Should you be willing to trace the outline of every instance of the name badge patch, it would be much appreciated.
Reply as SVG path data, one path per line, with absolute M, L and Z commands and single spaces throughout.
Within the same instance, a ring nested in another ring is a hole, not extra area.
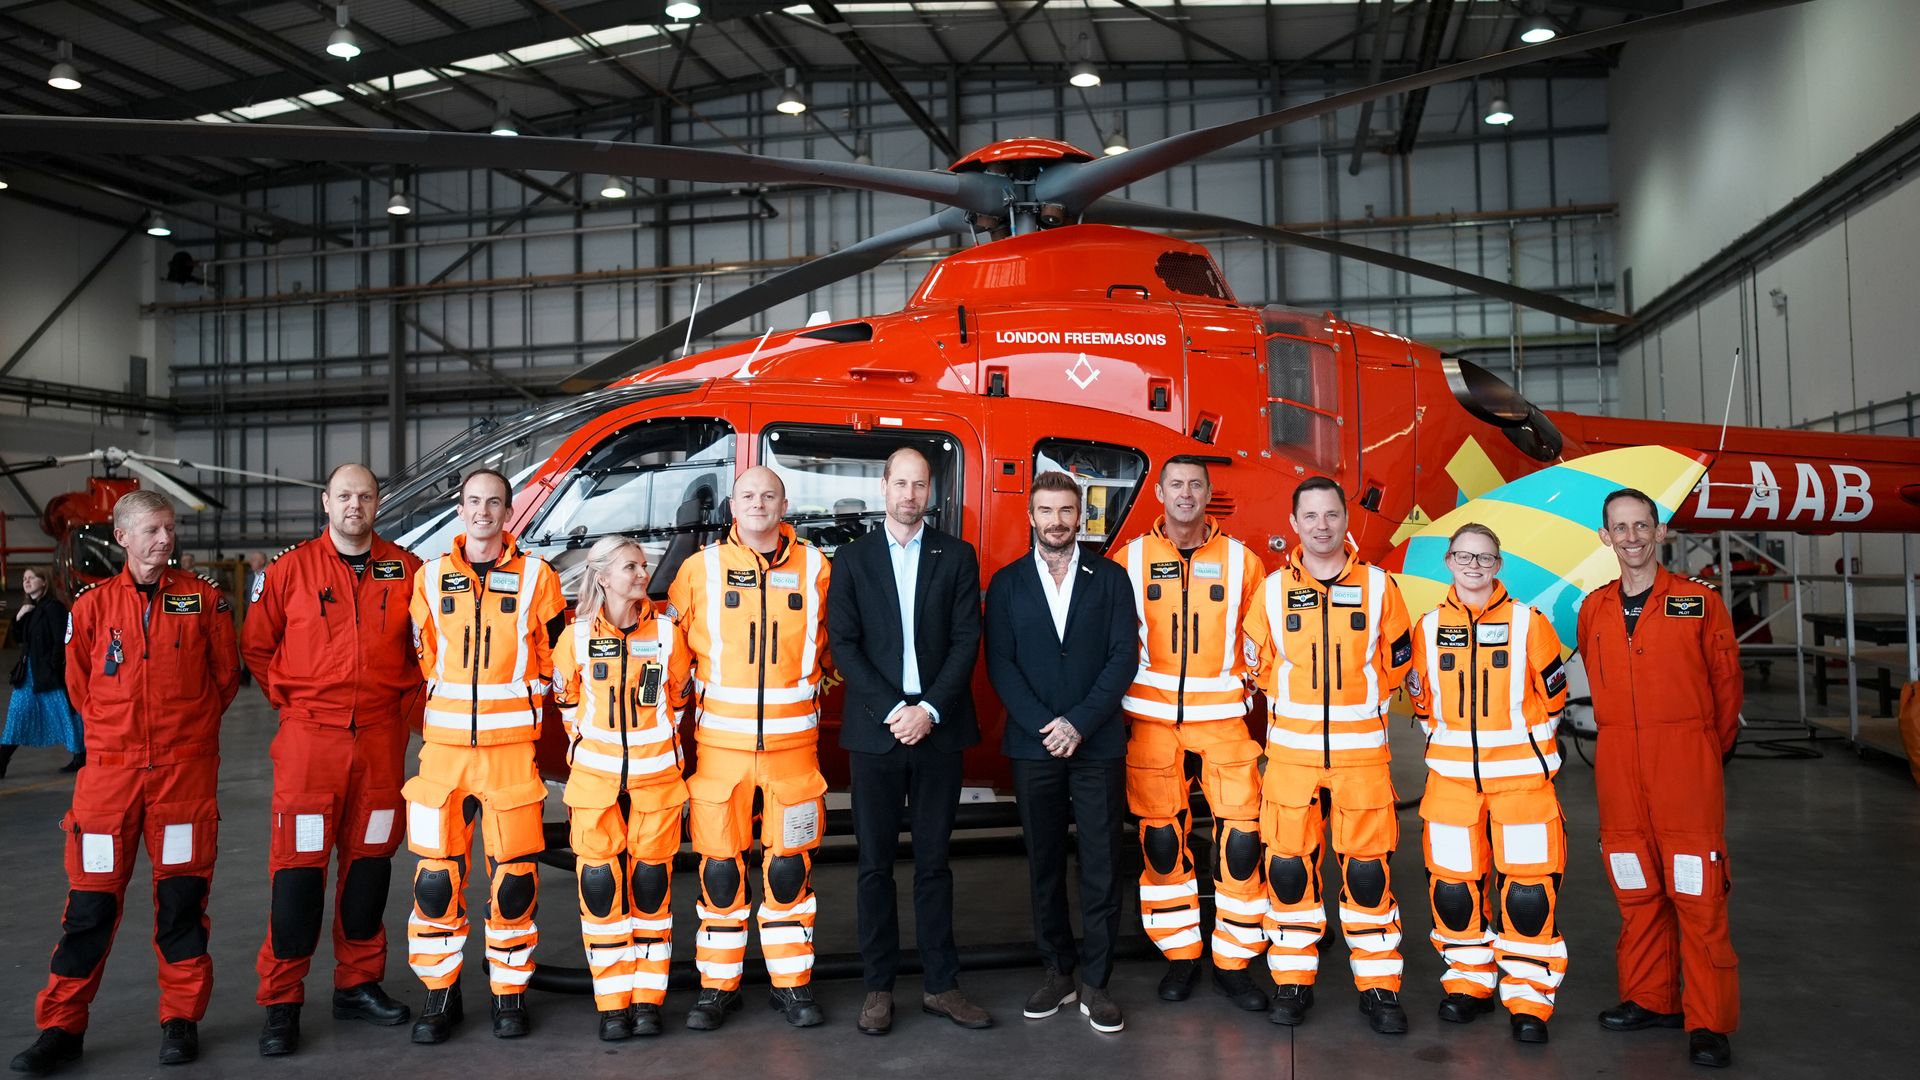
M 1360 606 L 1363 601 L 1363 595 L 1361 587 L 1356 585 L 1336 585 L 1329 588 L 1330 601 L 1333 605 L 1342 606 Z
M 799 589 L 799 576 L 797 572 L 787 572 L 773 571 L 768 574 L 769 587 L 773 589 L 794 590 Z
M 757 570 L 728 570 L 726 576 L 726 582 L 729 587 L 740 588 L 758 588 L 759 579 Z
M 1704 596 L 1695 596 L 1670 596 L 1665 598 L 1665 612 L 1667 616 L 1679 618 L 1704 618 Z
M 372 576 L 374 580 L 405 580 L 404 565 L 400 560 L 379 560 L 371 563 Z
M 617 658 L 620 654 L 620 640 L 616 638 L 595 638 L 589 640 L 589 659 L 596 659 Z
M 1508 643 L 1510 630 L 1509 624 L 1483 624 L 1476 627 L 1476 637 L 1479 645 L 1504 645 Z
M 508 572 L 495 570 L 490 572 L 487 577 L 487 587 L 490 591 L 499 592 L 517 593 L 521 586 L 521 574 L 514 572 Z
M 1309 588 L 1289 590 L 1285 596 L 1288 610 L 1315 608 L 1319 606 L 1319 593 L 1315 590 Z
M 655 641 L 634 639 L 629 641 L 629 652 L 632 657 L 648 657 L 657 655 L 659 648 L 659 642 Z
M 462 593 L 470 591 L 472 583 L 470 578 L 463 574 L 455 573 L 442 573 L 440 581 L 440 591 L 444 593 Z
M 202 597 L 199 593 L 179 594 L 165 593 L 163 597 L 163 611 L 170 614 L 193 614 L 202 612 Z
M 1221 564 L 1214 562 L 1194 562 L 1193 567 L 1193 574 L 1198 579 L 1218 580 L 1222 575 L 1222 569 Z
M 1439 626 L 1436 633 L 1436 643 L 1438 647 L 1447 648 L 1466 648 L 1470 645 L 1468 628 L 1463 626 Z
M 1154 580 L 1176 580 L 1180 578 L 1180 563 L 1172 561 L 1150 563 L 1149 570 L 1149 579 Z

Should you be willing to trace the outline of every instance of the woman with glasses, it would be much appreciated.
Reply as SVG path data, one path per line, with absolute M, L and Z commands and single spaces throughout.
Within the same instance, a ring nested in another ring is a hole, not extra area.
M 1440 1019 L 1463 1024 L 1492 1009 L 1495 987 L 1511 1016 L 1513 1038 L 1523 1043 L 1545 1043 L 1557 989 L 1565 972 L 1568 954 L 1556 922 L 1557 893 L 1565 868 L 1565 836 L 1553 780 L 1561 762 L 1555 735 L 1566 695 L 1560 642 L 1547 616 L 1511 597 L 1498 579 L 1501 559 L 1498 537 L 1484 525 L 1469 523 L 1453 533 L 1446 559 L 1454 581 L 1443 603 L 1418 621 L 1413 634 L 1413 664 L 1405 684 L 1427 741 L 1428 779 L 1422 806 L 1433 918 L 1432 939 L 1446 964 Z M 1487 902 L 1490 866 L 1494 896 Z

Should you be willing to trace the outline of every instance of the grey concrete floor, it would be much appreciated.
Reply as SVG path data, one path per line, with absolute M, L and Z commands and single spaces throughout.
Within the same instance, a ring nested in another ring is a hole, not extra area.
M 852 1026 L 863 991 L 856 980 L 819 985 L 826 1027 L 793 1031 L 766 1007 L 764 988 L 747 987 L 748 1008 L 718 1033 L 691 1033 L 679 1026 L 692 993 L 670 994 L 665 1036 L 608 1046 L 594 1040 L 594 1011 L 585 997 L 530 994 L 535 1030 L 527 1039 L 500 1043 L 486 1033 L 485 980 L 476 933 L 464 977 L 470 1019 L 448 1045 L 411 1046 L 406 1029 L 334 1022 L 328 1013 L 329 946 L 324 936 L 309 987 L 302 1053 L 288 1059 L 260 1060 L 253 959 L 266 925 L 270 710 L 250 688 L 225 718 L 220 856 L 211 905 L 216 982 L 197 1066 L 158 1068 L 150 896 L 137 875 L 77 1076 L 356 1076 L 397 1070 L 420 1080 L 511 1070 L 554 1074 L 718 1077 L 969 1076 L 1511 1077 L 1692 1077 L 1681 1032 L 1604 1033 L 1593 1014 L 1616 1001 L 1611 945 L 1619 924 L 1598 857 L 1591 769 L 1570 753 L 1561 781 L 1572 855 L 1560 912 L 1572 959 L 1548 1047 L 1515 1045 L 1500 1014 L 1463 1028 L 1435 1019 L 1440 964 L 1431 947 L 1415 814 L 1402 812 L 1403 846 L 1392 861 L 1405 921 L 1410 1035 L 1388 1038 L 1369 1033 L 1356 1007 L 1341 944 L 1329 943 L 1317 1007 L 1305 1026 L 1289 1031 L 1233 1009 L 1203 986 L 1190 1002 L 1170 1006 L 1154 999 L 1159 960 L 1122 962 L 1111 987 L 1128 1015 L 1124 1034 L 1102 1037 L 1067 1010 L 1046 1021 L 1023 1021 L 1019 1006 L 1038 975 L 1034 970 L 967 972 L 962 985 L 999 1020 L 992 1031 L 964 1031 L 903 1006 L 890 1038 L 862 1037 Z M 1920 796 L 1903 768 L 1827 741 L 1816 761 L 1737 760 L 1729 775 L 1734 937 L 1742 958 L 1744 1017 L 1729 1077 L 1909 1076 L 1920 1051 L 1914 980 L 1920 953 L 1912 915 L 1920 903 Z M 0 790 L 5 877 L 0 877 L 0 1053 L 8 1057 L 33 1039 L 32 998 L 43 983 L 64 894 L 59 823 L 72 791 L 61 750 L 21 750 Z M 1024 941 L 1029 933 L 1024 867 L 1018 858 L 983 857 L 956 864 L 961 944 Z M 543 961 L 581 964 L 570 874 L 543 870 Z M 821 952 L 853 951 L 852 867 L 827 865 L 818 874 Z M 395 931 L 387 988 L 417 1009 L 424 993 L 406 969 L 403 930 L 412 860 L 403 850 L 396 863 L 389 924 Z M 1396 724 L 1396 771 L 1404 797 L 1422 784 L 1417 743 Z M 692 955 L 692 881 L 676 878 L 677 958 Z M 1780 716 L 1790 698 L 1756 691 L 1748 714 Z M 903 978 L 898 998 L 910 1007 L 919 982 Z M 548 802 L 549 819 L 563 814 L 557 795 Z

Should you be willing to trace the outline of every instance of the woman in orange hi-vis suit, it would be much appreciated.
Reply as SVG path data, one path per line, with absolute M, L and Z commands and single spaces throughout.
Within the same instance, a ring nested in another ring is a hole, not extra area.
M 678 713 L 688 700 L 689 654 L 681 631 L 646 596 L 649 572 L 639 543 L 618 535 L 603 537 L 590 549 L 574 621 L 556 643 L 553 692 L 569 737 L 569 776 L 563 799 L 570 809 L 571 842 L 576 858 L 582 928 L 603 1042 L 659 1034 L 671 952 L 670 880 L 687 797 L 676 730 Z
M 1566 693 L 1560 643 L 1547 617 L 1511 597 L 1496 577 L 1501 560 L 1498 537 L 1485 526 L 1469 523 L 1452 534 L 1447 559 L 1454 582 L 1442 604 L 1416 622 L 1413 635 L 1414 660 L 1405 685 L 1427 742 L 1428 784 L 1422 801 L 1435 945 L 1446 964 L 1439 1018 L 1462 1024 L 1491 1009 L 1497 970 L 1499 998 L 1512 1015 L 1512 1035 L 1518 1042 L 1545 1043 L 1556 991 L 1566 971 L 1567 953 L 1557 922 L 1557 897 L 1565 866 L 1564 828 L 1553 780 L 1561 763 L 1555 736 Z M 1487 905 L 1486 877 L 1492 867 L 1498 895 Z M 1489 906 L 1499 916 L 1491 929 L 1485 917 Z

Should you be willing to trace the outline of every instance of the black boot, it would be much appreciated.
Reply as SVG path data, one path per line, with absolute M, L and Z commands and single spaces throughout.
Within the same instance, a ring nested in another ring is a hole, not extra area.
M 5 777 L 11 760 L 18 747 L 14 744 L 0 744 L 0 779 Z
M 1168 969 L 1158 985 L 1157 995 L 1163 1001 L 1175 1002 L 1189 1000 L 1199 973 L 1200 961 L 1193 959 L 1170 961 Z
M 67 764 L 62 767 L 59 771 L 63 773 L 76 773 L 84 767 L 86 762 L 86 754 L 84 749 L 72 756 Z
M 380 1026 L 395 1026 L 408 1020 L 411 1014 L 408 1006 L 388 996 L 376 981 L 336 990 L 333 995 L 333 1014 L 336 1019 L 361 1019 Z
M 42 1030 L 34 1044 L 14 1057 L 11 1063 L 12 1070 L 35 1075 L 50 1075 L 66 1065 L 79 1060 L 83 1053 L 84 1033 L 72 1034 L 56 1026 Z
M 1268 1010 L 1269 1002 L 1266 994 L 1257 987 L 1246 969 L 1223 969 L 1216 965 L 1213 970 L 1213 980 L 1216 991 L 1226 997 L 1239 1009 L 1251 1012 L 1262 1012 Z
M 1301 1024 L 1314 1003 L 1313 987 L 1308 985 L 1284 983 L 1277 986 L 1268 1015 L 1270 1022 L 1286 1026 L 1297 1026 Z
M 459 984 L 440 989 L 429 989 L 422 1013 L 413 1025 L 411 1039 L 417 1044 L 436 1044 L 444 1042 L 450 1037 L 452 1030 L 463 1020 L 464 1010 Z
M 810 985 L 802 985 L 794 987 L 773 987 L 770 996 L 770 1005 L 774 1010 L 782 1012 L 790 1026 L 807 1027 L 819 1025 L 824 1021 L 824 1013 L 813 997 Z
M 741 1004 L 738 992 L 702 987 L 694 1006 L 690 1008 L 685 1026 L 693 1030 L 718 1030 L 724 1022 L 727 1014 L 740 1010 Z
M 656 1036 L 662 1034 L 662 1019 L 659 1005 L 648 1003 L 635 1003 L 630 1007 L 629 1022 L 632 1035 L 637 1037 Z
M 1404 1010 L 1398 1001 L 1397 992 L 1383 989 L 1375 989 L 1362 992 L 1359 999 L 1359 1010 L 1367 1017 L 1369 1025 L 1375 1032 L 1385 1034 L 1400 1034 L 1408 1031 L 1408 1021 Z
M 1696 1065 L 1719 1068 L 1729 1067 L 1731 1061 L 1730 1041 L 1727 1035 L 1702 1028 L 1689 1032 L 1689 1060 Z
M 278 1056 L 294 1054 L 298 1049 L 300 1036 L 299 1018 L 301 1009 L 300 1003 L 277 1003 L 266 1007 L 266 1020 L 259 1038 L 259 1051 L 262 1056 Z
M 598 1013 L 598 1037 L 600 1041 L 609 1042 L 625 1040 L 633 1034 L 628 1008 L 621 1008 L 613 1010 L 603 1010 Z
M 493 1035 L 497 1038 L 515 1038 L 524 1036 L 530 1032 L 530 1020 L 525 1006 L 523 993 L 493 995 L 491 1010 Z
M 197 1059 L 199 1047 L 196 1022 L 184 1019 L 173 1019 L 162 1022 L 162 1039 L 158 1059 L 161 1065 L 189 1064 Z
M 1480 1015 L 1491 1012 L 1495 1004 L 1491 997 L 1478 997 L 1464 993 L 1454 992 L 1445 995 L 1438 1008 L 1439 1018 L 1444 1021 L 1463 1024 L 1470 1023 Z
M 1677 1013 L 1659 1013 L 1645 1008 L 1632 1001 L 1625 1001 L 1601 1012 L 1598 1017 L 1601 1025 L 1611 1030 L 1624 1031 L 1652 1028 L 1680 1028 L 1683 1021 L 1682 1015 Z
M 1549 1029 L 1546 1021 L 1530 1014 L 1514 1014 L 1511 1019 L 1512 1038 L 1517 1042 L 1535 1044 L 1543 1044 L 1549 1042 Z

